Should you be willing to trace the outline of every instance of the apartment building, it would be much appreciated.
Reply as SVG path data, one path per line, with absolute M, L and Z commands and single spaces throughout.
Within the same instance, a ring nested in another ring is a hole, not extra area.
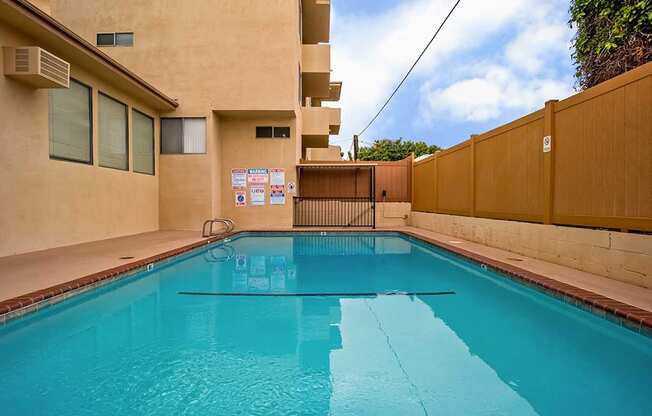
M 178 99 L 179 105 L 175 111 L 163 114 L 160 189 L 160 226 L 164 229 L 195 229 L 208 217 L 228 217 L 245 227 L 292 226 L 291 195 L 285 195 L 285 204 L 273 205 L 269 204 L 270 184 L 266 184 L 264 205 L 251 207 L 250 193 L 245 191 L 246 207 L 237 207 L 231 180 L 231 169 L 284 169 L 285 181 L 296 183 L 296 165 L 307 147 L 328 147 L 328 134 L 337 132 L 340 111 L 321 107 L 321 99 L 337 99 L 341 85 L 330 81 L 330 2 L 321 0 L 190 0 L 174 2 L 119 0 L 50 0 L 50 12 L 54 17 L 149 82 Z M 194 123 L 205 123 L 205 141 L 189 145 L 176 143 Z
M 288 227 L 292 225 L 292 197 L 297 191 L 296 164 L 314 148 L 328 148 L 329 135 L 339 133 L 340 110 L 322 106 L 323 101 L 338 101 L 342 84 L 330 80 L 330 0 L 188 0 L 181 2 L 130 0 L 0 0 L 0 45 L 6 49 L 35 45 L 71 66 L 68 88 L 35 87 L 6 71 L 0 79 L 0 106 L 8 110 L 1 113 L 0 139 L 7 151 L 2 153 L 3 175 L 1 226 L 8 232 L 0 246 L 0 256 L 159 229 L 200 229 L 204 219 L 229 216 L 242 228 Z M 81 135 L 87 135 L 82 149 L 61 157 L 55 140 L 82 142 Z M 58 123 L 57 104 L 63 102 L 63 122 Z M 60 125 L 73 130 L 78 137 L 59 132 Z

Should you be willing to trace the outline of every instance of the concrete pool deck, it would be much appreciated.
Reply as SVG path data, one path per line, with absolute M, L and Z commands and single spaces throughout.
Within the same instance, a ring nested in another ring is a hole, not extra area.
M 208 242 L 196 231 L 159 231 L 81 244 L 24 254 L 0 258 L 0 315 L 43 300 L 49 297 L 46 293 L 56 287 L 55 294 L 61 294 L 124 272 L 142 266 L 144 261 L 155 261 L 196 247 Z M 486 260 L 488 264 L 501 264 L 507 271 L 511 267 L 541 278 L 556 282 L 560 286 L 576 288 L 584 296 L 594 294 L 617 301 L 623 304 L 635 307 L 652 313 L 652 290 L 620 282 L 601 276 L 577 270 L 449 236 L 413 227 L 376 229 L 376 231 L 401 231 L 453 250 L 465 253 L 473 258 Z M 295 231 L 360 231 L 360 229 L 310 229 L 302 228 Z M 265 231 L 291 231 L 270 229 Z M 126 256 L 131 258 L 120 259 Z
M 171 250 L 204 240 L 198 231 L 157 231 L 128 236 L 74 245 L 0 258 L 0 301 L 25 295 L 37 291 L 140 260 Z M 126 256 L 134 258 L 119 259 Z

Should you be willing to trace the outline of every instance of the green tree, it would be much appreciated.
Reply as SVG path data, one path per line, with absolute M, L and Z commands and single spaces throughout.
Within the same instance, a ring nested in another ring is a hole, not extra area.
M 576 76 L 579 87 L 583 89 L 591 87 L 652 60 L 652 0 L 571 0 L 569 24 L 578 30 L 573 42 L 573 58 L 576 68 Z
M 432 154 L 436 151 L 441 149 L 435 145 L 429 145 L 422 141 L 412 141 L 400 139 L 395 140 L 385 139 L 375 140 L 373 144 L 369 147 L 360 147 L 358 154 L 358 159 L 368 161 L 395 161 L 404 159 L 414 152 L 417 157 L 426 154 Z

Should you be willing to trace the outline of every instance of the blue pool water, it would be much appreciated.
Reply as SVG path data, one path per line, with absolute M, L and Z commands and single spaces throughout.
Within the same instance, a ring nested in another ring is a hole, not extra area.
M 73 298 L 0 327 L 0 415 L 544 415 L 652 415 L 652 340 L 523 286 L 499 274 L 419 242 L 391 234 L 328 235 L 248 235 L 182 256 L 176 261 Z M 229 297 L 180 295 L 182 291 L 248 293 L 360 293 L 452 291 L 456 294 L 436 296 L 316 297 Z

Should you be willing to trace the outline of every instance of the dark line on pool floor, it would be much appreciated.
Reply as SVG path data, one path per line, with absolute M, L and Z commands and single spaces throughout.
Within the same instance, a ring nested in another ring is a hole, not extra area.
M 428 412 L 424 403 L 420 395 L 418 387 L 415 384 L 411 379 L 400 358 L 397 352 L 394 348 L 391 342 L 388 334 L 385 330 L 378 316 L 372 308 L 370 304 L 365 300 L 364 301 L 367 307 L 371 314 L 377 322 L 378 328 L 385 338 L 386 342 L 400 369 L 411 388 L 412 392 L 415 396 L 425 415 L 429 416 Z
M 178 295 L 207 296 L 238 297 L 366 297 L 389 296 L 431 296 L 454 295 L 455 291 L 423 292 L 402 292 L 368 293 L 282 293 L 252 293 L 208 292 L 180 291 Z

